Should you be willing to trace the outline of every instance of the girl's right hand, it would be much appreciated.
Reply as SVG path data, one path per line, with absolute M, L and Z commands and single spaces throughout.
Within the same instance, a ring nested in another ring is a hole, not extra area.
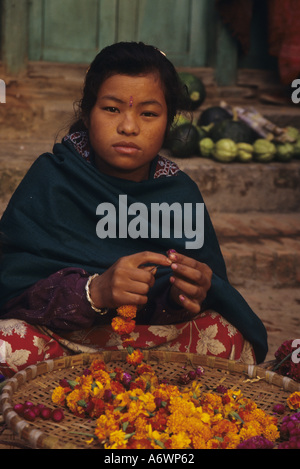
M 148 299 L 147 296 L 149 289 L 154 285 L 156 269 L 153 267 L 158 265 L 165 266 L 170 266 L 172 262 L 166 255 L 146 251 L 139 253 L 122 257 L 102 274 L 94 278 L 90 285 L 90 295 L 94 305 L 98 308 L 117 308 L 123 305 L 145 305 Z

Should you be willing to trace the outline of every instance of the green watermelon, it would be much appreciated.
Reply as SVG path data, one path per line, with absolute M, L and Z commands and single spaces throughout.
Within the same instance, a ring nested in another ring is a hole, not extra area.
M 194 155 L 198 153 L 199 135 L 198 131 L 195 126 L 191 124 L 185 123 L 174 128 L 170 134 L 167 143 L 167 147 L 172 153 L 174 157 L 183 158 L 187 158 Z
M 241 142 L 246 143 L 252 144 L 255 140 L 256 137 L 254 131 L 242 121 L 230 119 L 224 119 L 226 120 L 219 121 L 215 123 L 210 132 L 210 136 L 214 142 L 216 142 L 221 139 L 224 138 L 230 139 L 237 143 Z
M 219 106 L 213 106 L 204 110 L 201 114 L 197 123 L 197 125 L 202 126 L 206 126 L 212 123 L 215 123 L 219 121 L 227 119 L 231 119 L 231 115 L 223 108 Z
M 179 76 L 182 82 L 187 88 L 188 93 L 188 97 L 186 106 L 185 106 L 187 110 L 194 110 L 198 108 L 204 101 L 206 97 L 206 90 L 202 80 L 198 77 L 192 74 L 185 72 L 180 72 Z

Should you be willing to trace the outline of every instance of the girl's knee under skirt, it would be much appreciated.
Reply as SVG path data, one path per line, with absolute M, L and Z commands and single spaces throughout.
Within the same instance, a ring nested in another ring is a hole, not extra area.
M 121 339 L 113 330 L 110 325 L 96 327 L 84 330 L 59 335 L 44 327 L 37 327 L 20 320 L 8 319 L 10 320 L 0 320 L 0 372 L 6 377 L 10 377 L 28 366 L 33 365 L 45 360 L 58 358 L 66 355 L 84 353 L 94 353 L 98 351 L 122 349 Z M 251 344 L 244 339 L 240 332 L 219 314 L 213 311 L 205 311 L 192 320 L 182 323 L 167 325 L 137 325 L 131 335 L 135 340 L 136 348 L 200 354 L 201 355 L 209 355 L 243 362 L 249 364 L 255 364 L 255 356 Z

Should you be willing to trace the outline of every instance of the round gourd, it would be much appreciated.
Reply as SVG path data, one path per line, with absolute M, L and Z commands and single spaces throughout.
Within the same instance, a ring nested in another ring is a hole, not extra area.
M 200 155 L 201 155 L 208 158 L 212 156 L 212 154 L 214 147 L 214 143 L 212 140 L 212 139 L 206 137 L 201 140 L 200 139 L 199 145 Z
M 210 136 L 215 142 L 223 138 L 227 138 L 232 140 L 237 143 L 241 142 L 246 143 L 252 143 L 255 139 L 253 130 L 249 127 L 242 121 L 229 119 L 224 119 L 226 120 L 220 121 L 215 123 L 210 132 Z
M 194 110 L 198 108 L 204 101 L 206 97 L 206 90 L 204 85 L 201 79 L 192 74 L 184 72 L 179 73 L 179 77 L 182 82 L 187 88 L 188 94 L 187 103 L 185 108 L 189 110 Z
M 253 144 L 254 157 L 256 161 L 263 162 L 268 162 L 273 160 L 275 156 L 276 152 L 276 148 L 274 144 L 271 142 L 265 139 L 257 139 Z
M 169 137 L 167 145 L 169 149 L 175 157 L 181 158 L 185 158 L 189 157 L 198 153 L 198 149 L 199 135 L 197 130 L 195 126 L 187 123 L 176 127 L 171 133 Z
M 288 135 L 295 143 L 300 137 L 300 133 L 298 129 L 294 127 L 290 126 L 289 125 L 286 129 Z
M 197 125 L 201 126 L 205 126 L 214 123 L 225 120 L 226 119 L 231 119 L 231 115 L 223 108 L 219 106 L 213 106 L 209 108 L 208 108 L 202 112 L 198 120 Z
M 276 147 L 276 160 L 283 162 L 287 162 L 291 160 L 293 157 L 294 150 L 294 146 L 292 144 L 288 143 L 284 143 L 280 144 L 277 144 Z
M 238 150 L 236 144 L 233 140 L 223 138 L 218 141 L 217 141 L 212 152 L 214 158 L 219 161 L 222 162 L 227 163 L 233 161 L 237 156 L 237 152 Z
M 237 160 L 241 162 L 248 162 L 252 160 L 253 158 L 253 147 L 251 144 L 245 143 L 241 143 L 241 142 L 236 144 L 237 148 Z

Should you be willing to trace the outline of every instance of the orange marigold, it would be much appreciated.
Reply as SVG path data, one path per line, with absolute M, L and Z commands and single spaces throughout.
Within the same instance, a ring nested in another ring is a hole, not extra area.
M 287 403 L 290 409 L 295 410 L 300 409 L 300 392 L 296 391 L 289 396 L 287 400 Z
M 65 404 L 66 395 L 65 390 L 65 388 L 58 386 L 59 387 L 55 388 L 52 394 L 52 400 L 54 404 L 61 406 Z
M 117 310 L 118 315 L 123 317 L 132 319 L 136 317 L 137 307 L 133 305 L 123 305 L 125 306 L 120 306 Z
M 132 353 L 127 355 L 126 360 L 129 364 L 138 365 L 143 361 L 144 356 L 142 352 L 138 349 L 137 349 L 132 352 Z
M 115 332 L 120 335 L 129 334 L 134 330 L 135 326 L 135 321 L 133 320 L 126 320 L 120 317 L 117 316 L 113 318 L 112 323 L 112 327 Z

